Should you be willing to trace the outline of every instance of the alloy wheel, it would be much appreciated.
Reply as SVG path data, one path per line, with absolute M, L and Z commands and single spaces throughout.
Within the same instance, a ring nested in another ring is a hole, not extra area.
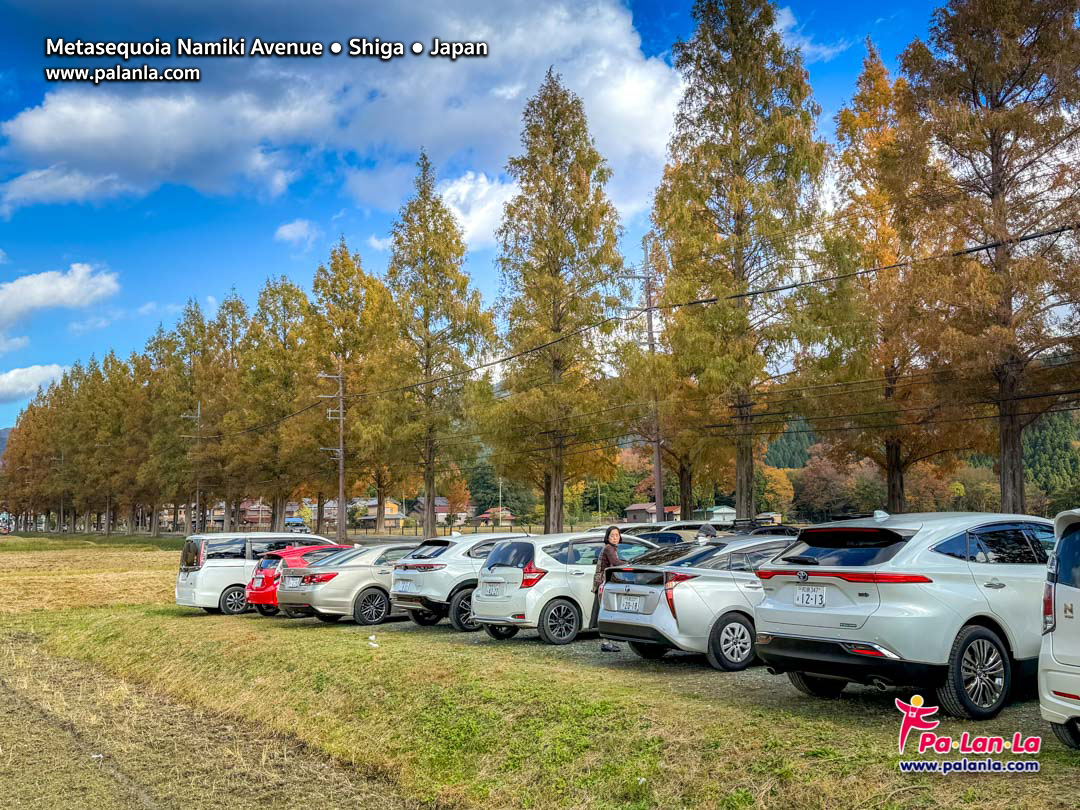
M 989 708 L 995 705 L 1001 697 L 1005 683 L 1005 666 L 1001 653 L 997 647 L 986 639 L 978 638 L 969 645 L 963 656 L 961 666 L 961 675 L 965 692 L 972 702 L 982 708 Z
M 225 603 L 226 611 L 230 613 L 239 613 L 244 611 L 246 607 L 246 594 L 241 590 L 237 589 L 226 594 L 225 599 Z
M 361 600 L 360 611 L 362 616 L 368 623 L 375 624 L 380 623 L 386 615 L 386 606 L 385 599 L 380 593 L 372 593 L 367 595 Z
M 552 637 L 561 640 L 569 638 L 573 635 L 576 629 L 576 614 L 571 606 L 564 604 L 559 604 L 550 609 L 548 619 L 548 631 Z
M 460 624 L 469 628 L 478 628 L 480 624 L 473 619 L 473 612 L 471 604 L 471 597 L 461 599 L 459 605 L 458 612 L 458 616 Z
M 720 638 L 720 645 L 722 653 L 733 662 L 740 663 L 748 657 L 751 652 L 753 645 L 751 637 L 745 626 L 738 622 L 731 622 L 723 628 Z

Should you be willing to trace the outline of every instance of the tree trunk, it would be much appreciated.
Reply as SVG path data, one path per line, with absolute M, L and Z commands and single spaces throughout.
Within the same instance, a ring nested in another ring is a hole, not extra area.
M 232 500 L 228 489 L 227 488 L 223 502 L 223 531 L 229 532 L 233 530 Z
M 564 449 L 564 439 L 560 437 L 556 442 L 552 452 L 549 476 L 550 481 L 545 508 L 545 523 L 550 525 L 549 532 L 554 533 L 561 533 L 563 529 L 564 483 L 565 468 Z
M 904 485 L 904 469 L 901 456 L 901 440 L 894 438 L 888 438 L 885 443 L 885 469 L 887 485 L 887 502 L 886 509 L 891 515 L 905 512 L 906 504 Z
M 425 537 L 436 537 L 436 509 L 435 500 L 436 496 L 435 477 L 435 446 L 433 438 L 433 431 L 429 428 L 424 450 L 424 482 L 425 496 L 424 527 Z
M 752 420 L 748 396 L 742 393 L 736 403 L 735 410 L 736 436 L 735 441 L 736 449 L 735 467 L 736 485 L 735 498 L 736 518 L 741 519 L 754 518 L 754 470 Z
M 151 526 L 151 536 L 155 538 L 160 537 L 160 516 L 159 518 L 160 509 L 159 505 L 156 501 L 151 504 L 151 514 L 150 518 Z
M 998 427 L 999 431 L 999 469 L 1001 496 L 1000 511 L 1006 513 L 1023 514 L 1025 509 L 1024 474 L 1022 443 L 1022 422 L 1019 414 L 1020 406 L 1016 396 L 1019 386 L 1017 375 L 1011 371 L 1005 371 L 999 377 Z
M 386 488 L 380 476 L 377 480 L 376 491 L 376 498 L 377 502 L 375 520 L 375 534 L 382 534 L 385 530 L 386 498 Z
M 323 533 L 324 517 L 325 494 L 321 491 L 317 493 L 316 520 L 315 533 L 320 535 Z
M 552 480 L 550 471 L 546 471 L 544 477 L 543 493 L 544 503 L 543 533 L 548 534 L 553 533 L 550 519 L 551 515 L 549 508 L 549 504 L 551 499 Z
M 194 518 L 193 509 L 193 503 L 189 500 L 185 505 L 184 512 L 185 530 L 185 534 L 189 535 L 194 534 L 193 527 Z
M 692 470 L 691 466 L 686 459 L 680 459 L 678 469 L 678 476 L 680 499 L 680 520 L 693 520 L 693 503 Z
M 127 528 L 127 534 L 131 535 L 135 533 L 135 528 L 137 507 L 135 503 L 132 503 L 129 507 L 128 511 Z

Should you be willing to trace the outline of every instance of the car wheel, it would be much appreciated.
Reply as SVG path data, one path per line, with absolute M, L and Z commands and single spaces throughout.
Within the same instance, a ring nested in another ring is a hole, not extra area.
M 988 719 L 998 714 L 1007 700 L 1011 686 L 1011 662 L 1006 648 L 999 636 L 989 629 L 979 626 L 969 626 L 962 629 L 955 640 L 950 654 L 945 682 L 937 688 L 938 701 L 945 711 L 954 717 L 977 720 Z
M 318 620 L 325 623 L 332 624 L 339 622 L 344 617 L 339 614 L 327 614 L 316 611 L 314 615 Z
M 1054 733 L 1061 742 L 1067 747 L 1073 749 L 1080 749 L 1080 723 L 1074 719 L 1065 724 L 1050 723 L 1051 727 Z
M 480 625 L 473 617 L 471 599 L 474 588 L 465 588 L 455 593 L 450 602 L 448 617 L 452 626 L 460 632 L 472 632 L 480 629 Z
M 710 632 L 706 654 L 709 664 L 715 669 L 725 671 L 740 671 L 745 669 L 754 661 L 754 638 L 755 632 L 753 622 L 742 613 L 729 612 L 722 615 L 714 624 Z
M 488 636 L 496 640 L 505 640 L 514 637 L 519 631 L 518 627 L 510 625 L 500 625 L 484 624 L 483 627 Z
M 359 593 L 354 602 L 353 616 L 356 623 L 362 625 L 377 625 L 383 623 L 391 612 L 390 600 L 380 588 L 370 587 Z
M 255 608 L 259 614 L 265 617 L 271 617 L 276 615 L 279 613 L 279 609 L 275 606 L 269 605 L 256 605 Z
M 814 697 L 833 699 L 838 698 L 846 686 L 848 681 L 812 675 L 800 672 L 787 672 L 791 684 L 799 691 Z
M 668 652 L 669 648 L 663 645 L 659 644 L 636 642 L 629 642 L 628 647 L 641 658 L 650 660 L 662 658 Z
M 420 626 L 433 626 L 439 623 L 443 617 L 441 614 L 424 609 L 408 610 L 409 617 L 411 621 Z
M 576 606 L 568 600 L 559 598 L 551 601 L 541 611 L 538 629 L 540 637 L 547 643 L 557 645 L 567 644 L 575 640 L 581 629 L 581 616 Z
M 246 611 L 248 606 L 246 596 L 245 588 L 243 586 L 235 585 L 225 589 L 220 596 L 218 609 L 225 615 L 237 615 Z

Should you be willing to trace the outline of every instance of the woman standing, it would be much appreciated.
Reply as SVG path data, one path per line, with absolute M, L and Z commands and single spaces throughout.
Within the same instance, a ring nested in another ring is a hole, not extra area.
M 617 526 L 611 525 L 605 532 L 604 543 L 597 560 L 593 586 L 594 599 L 590 627 L 595 628 L 598 622 L 598 615 L 600 607 L 600 599 L 599 588 L 604 579 L 606 568 L 625 564 L 618 556 L 617 547 L 621 540 L 621 533 Z M 601 645 L 601 652 L 618 652 L 620 648 L 613 642 L 604 639 Z

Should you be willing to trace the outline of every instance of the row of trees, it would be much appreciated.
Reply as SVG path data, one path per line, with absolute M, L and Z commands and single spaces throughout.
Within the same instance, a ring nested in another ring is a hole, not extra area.
M 506 164 L 516 188 L 498 231 L 501 296 L 488 310 L 463 269 L 466 250 L 460 226 L 437 192 L 435 169 L 421 152 L 414 190 L 393 225 L 389 267 L 382 278 L 368 272 L 343 239 L 316 272 L 309 293 L 287 278 L 269 279 L 252 308 L 233 294 L 209 317 L 191 302 L 173 330 L 159 329 L 140 353 L 77 364 L 24 409 L 4 455 L 5 494 L 14 511 L 52 510 L 158 512 L 156 505 L 267 497 L 280 527 L 286 499 L 303 491 L 323 502 L 336 488 L 336 466 L 322 449 L 337 444 L 320 395 L 333 393 L 319 373 L 341 373 L 345 400 L 346 465 L 350 486 L 375 492 L 379 503 L 402 490 L 446 493 L 482 462 L 506 480 L 540 493 L 546 531 L 561 530 L 568 492 L 585 504 L 584 480 L 617 481 L 619 449 L 660 434 L 663 460 L 685 505 L 702 491 L 733 491 L 738 516 L 751 516 L 764 493 L 784 486 L 759 463 L 767 441 L 799 417 L 823 439 L 821 451 L 838 462 L 866 461 L 881 471 L 889 510 L 904 510 L 908 471 L 980 450 L 996 457 L 1002 509 L 1024 510 L 1023 430 L 1039 414 L 1074 402 L 1080 311 L 1076 226 L 1080 221 L 1080 41 L 1077 0 L 954 0 L 934 14 L 928 42 L 915 41 L 902 53 L 900 77 L 890 76 L 871 43 L 852 100 L 836 117 L 836 149 L 829 149 L 816 127 L 819 114 L 799 52 L 782 43 L 769 0 L 697 0 L 694 35 L 672 49 L 685 86 L 640 268 L 658 289 L 659 349 L 643 349 L 642 317 L 619 318 L 627 293 L 617 213 L 606 192 L 611 170 L 593 143 L 582 101 L 550 70 L 524 110 L 520 153 Z M 435 525 L 435 498 L 426 497 L 425 529 Z

